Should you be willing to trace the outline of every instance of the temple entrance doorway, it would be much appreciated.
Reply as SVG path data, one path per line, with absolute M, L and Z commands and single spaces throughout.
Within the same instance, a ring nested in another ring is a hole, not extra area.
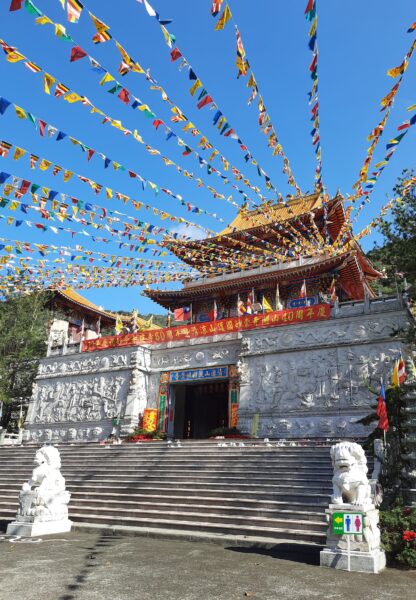
M 219 427 L 228 426 L 229 385 L 228 381 L 211 381 L 207 383 L 195 383 L 179 384 L 171 386 L 172 402 L 174 410 L 171 435 L 179 439 L 195 439 L 208 438 L 212 430 Z

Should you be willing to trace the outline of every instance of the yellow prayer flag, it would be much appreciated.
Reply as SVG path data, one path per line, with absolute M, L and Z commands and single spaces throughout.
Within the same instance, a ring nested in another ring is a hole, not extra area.
M 45 15 L 41 15 L 35 19 L 35 23 L 38 24 L 44 25 L 47 24 L 53 24 L 53 21 L 50 19 Z
M 16 51 L 12 51 L 7 53 L 7 61 L 13 63 L 15 63 L 25 59 L 25 56 L 20 53 Z
M 112 189 L 108 188 L 106 188 L 106 193 L 107 199 L 111 199 L 113 197 L 113 193 Z
M 407 111 L 412 111 L 416 109 L 416 104 L 414 104 L 410 106 L 407 109 Z
M 74 103 L 79 101 L 83 98 L 74 92 L 69 92 L 69 93 L 64 95 L 64 99 L 70 103 Z
M 10 211 L 11 210 L 13 211 L 15 210 L 20 206 L 20 202 L 19 202 L 15 200 L 11 202 L 8 207 Z
M 165 26 L 161 25 L 161 29 L 166 42 L 169 47 L 172 48 L 172 39 L 168 31 Z
M 399 383 L 398 365 L 399 361 L 397 360 L 393 362 L 395 363 L 394 364 L 392 376 L 392 387 L 399 387 L 400 381 Z
M 215 28 L 216 31 L 224 29 L 225 26 L 227 22 L 231 19 L 232 15 L 228 3 L 227 3 L 221 16 L 219 19 Z
M 18 118 L 22 119 L 27 118 L 27 114 L 26 113 L 22 108 L 16 105 L 14 105 L 15 111 Z
M 272 306 L 271 306 L 263 294 L 262 305 L 262 307 L 265 312 L 272 312 L 273 310 Z
M 129 65 L 133 62 L 132 61 L 130 57 L 124 48 L 118 42 L 114 40 L 117 47 L 124 61 Z
M 140 64 L 136 61 L 132 66 L 131 64 L 131 70 L 136 73 L 143 74 L 145 73 L 144 69 L 142 68 Z
M 202 84 L 200 80 L 198 78 L 194 83 L 189 90 L 189 93 L 193 96 L 198 88 L 202 87 Z
M 42 159 L 39 164 L 39 169 L 42 171 L 47 171 L 51 165 L 52 164 L 50 160 L 46 160 L 46 158 L 42 158 Z
M 65 170 L 64 173 L 63 178 L 64 182 L 68 182 L 70 180 L 74 173 L 68 170 Z
M 397 77 L 405 72 L 409 64 L 407 60 L 405 59 L 400 65 L 387 71 L 387 75 L 393 78 Z
M 50 94 L 51 88 L 56 81 L 56 79 L 49 74 L 45 72 L 44 73 L 44 91 L 46 94 Z
M 100 81 L 99 84 L 102 85 L 111 81 L 114 81 L 114 77 L 109 73 L 107 72 Z
M 19 147 L 16 147 L 13 158 L 15 159 L 13 160 L 17 160 L 23 156 L 26 152 L 25 150 Z

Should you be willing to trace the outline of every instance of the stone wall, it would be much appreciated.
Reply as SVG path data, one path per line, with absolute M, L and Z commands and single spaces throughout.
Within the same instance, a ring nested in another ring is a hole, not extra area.
M 408 314 L 397 302 L 391 300 L 344 304 L 330 320 L 248 331 L 158 345 L 150 348 L 136 347 L 60 356 L 51 356 L 41 361 L 25 427 L 25 438 L 34 441 L 91 441 L 107 437 L 111 431 L 113 417 L 120 417 L 122 433 L 127 433 L 133 429 L 145 407 L 157 407 L 161 373 L 176 370 L 237 364 L 240 377 L 239 427 L 242 431 L 265 437 L 362 437 L 367 430 L 356 422 L 371 411 L 376 399 L 368 390 L 368 384 L 378 388 L 381 375 L 388 381 L 392 367 L 391 363 L 403 348 L 402 334 L 392 335 L 408 324 Z

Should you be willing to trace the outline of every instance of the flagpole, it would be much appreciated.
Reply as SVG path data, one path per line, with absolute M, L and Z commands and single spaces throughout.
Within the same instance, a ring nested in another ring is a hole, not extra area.
M 190 305 L 191 312 L 191 316 L 190 321 L 192 325 L 193 322 L 193 302 L 191 302 Z

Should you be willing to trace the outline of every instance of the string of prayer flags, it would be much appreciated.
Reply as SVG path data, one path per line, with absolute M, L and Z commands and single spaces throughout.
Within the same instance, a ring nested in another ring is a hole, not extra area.
M 386 95 L 381 100 L 382 111 L 387 111 L 382 119 L 369 135 L 367 139 L 372 142 L 368 149 L 361 169 L 357 180 L 352 187 L 357 190 L 356 194 L 352 197 L 352 202 L 365 195 L 368 199 L 374 187 L 373 182 L 368 180 L 368 172 L 373 156 L 375 149 L 378 144 L 379 140 L 382 135 L 391 112 L 395 98 L 400 88 L 406 70 L 410 60 L 416 47 L 416 38 L 409 48 L 400 66 L 387 71 L 388 75 L 394 78 L 399 77 L 397 81 Z M 365 182 L 371 187 L 366 186 L 366 190 L 362 187 Z M 374 174 L 371 178 L 374 179 Z
M 185 226 L 199 229 L 208 235 L 214 235 L 213 231 L 196 223 L 187 220 L 182 217 L 177 217 L 167 212 L 157 208 L 147 203 L 140 202 L 129 196 L 120 192 L 107 187 L 91 179 L 66 168 L 55 164 L 52 170 L 53 177 L 63 172 L 63 182 L 66 183 L 74 176 L 83 182 L 88 184 L 94 193 L 98 195 L 100 192 L 105 191 L 107 199 L 110 200 L 114 197 L 124 203 L 131 202 L 136 210 L 143 208 L 147 211 L 151 211 L 155 216 L 159 216 L 163 220 L 167 219 L 171 222 L 176 222 Z M 27 153 L 30 157 L 30 164 L 32 169 L 37 166 L 41 170 L 45 170 L 42 165 L 47 165 L 52 166 L 52 162 L 45 159 L 39 161 L 39 157 L 37 157 L 21 147 L 15 146 L 3 140 L 0 144 L 0 156 L 6 156 L 11 148 L 15 147 L 14 160 L 17 160 Z M 104 161 L 109 160 L 110 164 L 113 162 L 104 155 L 101 155 Z M 184 204 L 189 211 L 192 206 L 184 202 Z
M 214 173 L 222 179 L 224 183 L 229 184 L 228 178 L 217 169 L 211 168 L 210 162 L 216 157 L 220 158 L 227 171 L 230 164 L 201 131 L 194 126 L 188 118 L 171 100 L 164 90 L 150 74 L 150 69 L 144 70 L 137 61 L 133 60 L 119 42 L 108 33 L 109 27 L 88 10 L 98 36 L 106 35 L 105 40 L 97 40 L 93 38 L 94 42 L 112 39 L 123 58 L 119 71 L 123 75 L 130 71 L 141 74 L 146 76 L 146 82 L 151 90 L 159 91 L 164 101 L 168 102 L 174 115 L 171 119 L 172 122 L 186 121 L 183 131 L 193 136 L 202 135 L 199 147 L 212 151 L 208 162 L 198 153 L 194 149 L 191 154 L 197 158 L 200 163 L 206 165 L 208 174 Z M 112 81 L 116 81 L 114 77 L 103 68 L 98 61 L 91 56 L 87 55 L 93 71 L 99 74 L 102 78 L 100 82 L 102 84 Z M 250 180 L 234 167 L 232 167 L 232 172 L 236 181 L 240 181 L 259 196 L 262 202 L 267 200 L 260 192 L 259 187 L 251 184 Z M 149 107 L 129 92 L 132 100 L 131 107 L 137 109 L 147 117 L 156 117 L 155 113 L 151 111 Z M 184 145 L 184 141 L 165 125 L 166 134 L 166 141 L 174 138 L 179 146 Z M 44 15 L 44 20 L 36 20 L 36 24 L 50 24 L 57 28 L 64 28 Z M 247 201 L 254 204 L 250 198 L 245 196 L 245 193 L 236 186 L 231 184 Z M 112 93 L 123 88 L 117 81 L 115 88 L 107 91 Z M 161 20 L 155 11 L 159 24 L 168 24 L 170 20 Z M 58 95 L 58 88 L 63 84 L 58 84 L 54 95 Z M 71 42 L 75 47 L 77 43 L 70 37 Z M 230 129 L 227 133 L 229 135 L 234 131 Z M 28 67 L 28 61 L 24 64 Z M 192 78 L 192 72 L 189 77 Z
M 10 176 L 14 181 L 10 188 L 15 190 L 14 198 L 20 198 L 30 191 L 34 195 L 37 189 L 41 189 L 43 197 L 53 202 L 56 208 L 59 205 L 55 199 L 59 193 L 60 201 L 59 207 L 61 214 L 66 214 L 66 207 L 65 202 L 76 206 L 76 211 L 73 207 L 73 212 L 77 215 L 79 211 L 84 211 L 94 215 L 101 219 L 108 220 L 109 224 L 116 222 L 121 222 L 127 230 L 132 224 L 120 221 L 120 217 L 124 217 L 131 221 L 135 226 L 139 226 L 147 229 L 149 233 L 156 235 L 163 233 L 174 236 L 178 239 L 191 239 L 183 234 L 176 234 L 165 227 L 161 227 L 150 223 L 144 222 L 124 213 L 118 211 L 114 211 L 89 202 L 85 202 L 72 196 L 48 188 L 27 180 L 21 180 L 19 177 L 2 172 L 0 180 L 0 184 L 4 183 Z
M 189 210 L 198 214 L 205 214 L 217 220 L 224 221 L 215 214 L 195 206 L 187 202 L 184 202 L 182 196 L 175 194 L 165 187 L 160 187 L 155 183 L 148 179 L 143 178 L 140 174 L 128 169 L 128 173 L 131 178 L 136 178 L 140 181 L 143 190 L 147 184 L 155 193 L 157 196 L 159 190 L 170 197 L 178 200 L 181 204 L 186 206 Z M 73 145 L 77 146 L 88 155 L 88 151 L 93 149 L 83 142 L 71 136 L 65 135 Z M 20 107 L 13 104 L 16 113 L 19 118 L 32 120 L 34 118 L 31 113 L 27 113 Z M 121 168 L 120 164 L 113 161 L 111 161 L 116 169 L 126 171 L 125 167 Z M 99 155 L 105 161 L 107 157 L 102 153 L 93 148 L 95 153 Z M 63 139 L 59 132 L 56 140 Z M 116 128 L 120 129 L 116 124 Z
M 258 122 L 260 130 L 267 138 L 268 147 L 272 150 L 273 156 L 278 156 L 283 158 L 283 173 L 286 175 L 289 185 L 295 188 L 297 195 L 303 194 L 293 175 L 289 160 L 285 154 L 282 146 L 278 139 L 276 131 L 261 95 L 260 94 L 257 102 L 258 114 Z M 236 56 L 237 78 L 241 76 L 245 77 L 249 74 L 247 85 L 252 91 L 248 101 L 249 106 L 259 93 L 257 82 L 253 71 L 248 60 L 240 31 L 236 23 L 235 25 L 236 37 Z
M 102 123 L 109 122 L 118 129 L 125 135 L 133 135 L 134 139 L 143 145 L 148 153 L 154 156 L 160 156 L 166 166 L 174 166 L 179 173 L 186 178 L 195 181 L 199 188 L 204 186 L 211 190 L 215 198 L 227 201 L 237 208 L 240 206 L 231 197 L 227 197 L 211 187 L 205 185 L 199 177 L 181 167 L 173 161 L 162 155 L 159 151 L 147 144 L 140 135 L 127 129 L 122 127 L 121 122 L 113 119 L 92 104 L 89 100 L 73 91 L 67 88 L 63 98 L 70 103 L 81 102 L 87 109 L 91 109 L 91 114 L 96 113 L 105 117 Z M 224 184 L 231 185 L 237 192 L 243 196 L 244 200 L 255 204 L 242 189 L 241 189 L 219 170 L 215 168 L 207 161 L 195 150 L 189 146 L 167 126 L 159 119 L 155 119 L 154 123 L 157 130 L 159 124 L 163 124 L 166 133 L 170 136 L 175 136 L 178 145 L 182 147 L 187 146 L 189 151 L 183 152 L 183 156 L 193 154 L 197 159 L 200 166 L 206 166 L 208 175 L 213 174 L 221 178 Z M 50 93 L 50 83 L 57 80 L 40 68 L 38 69 L 44 73 L 44 89 L 45 93 Z M 74 46 L 71 53 L 71 62 L 88 55 L 78 46 Z M 131 101 L 129 89 L 121 88 L 118 94 L 118 98 L 125 104 L 129 104 Z M 135 96 L 131 107 L 138 107 L 140 111 L 143 105 Z M 7 56 L 10 48 L 3 40 L 0 40 L 0 44 Z M 114 79 L 108 72 L 99 83 L 101 84 Z M 208 104 L 209 98 L 207 95 L 203 101 L 204 105 Z M 108 91 L 115 92 L 119 83 L 116 87 Z M 60 95 L 55 92 L 55 97 L 60 97 Z M 28 59 L 22 55 L 23 59 Z M 156 116 L 152 112 L 151 116 Z
M 272 182 L 270 177 L 257 161 L 249 150 L 247 146 L 239 136 L 219 107 L 216 103 L 212 96 L 205 87 L 201 79 L 176 43 L 176 48 L 182 53 L 181 61 L 177 63 L 180 71 L 186 69 L 190 80 L 194 82 L 189 91 L 193 97 L 197 89 L 202 88 L 197 98 L 197 104 L 207 95 L 210 97 L 210 110 L 215 111 L 212 124 L 219 131 L 220 135 L 235 140 L 244 155 L 245 162 L 249 163 L 255 167 L 259 176 L 264 178 L 266 189 L 271 190 L 278 195 L 278 191 Z M 156 18 L 162 30 L 166 42 L 169 48 L 172 49 L 172 34 L 169 33 L 165 26 L 161 24 L 157 13 L 152 9 L 155 14 L 146 13 Z M 228 13 L 231 19 L 231 13 L 228 6 Z M 146 5 L 150 6 L 148 1 Z
M 309 31 L 309 41 L 308 46 L 312 54 L 312 60 L 309 66 L 310 76 L 312 80 L 312 86 L 309 94 L 309 103 L 311 106 L 311 119 L 313 126 L 311 131 L 312 143 L 315 152 L 317 165 L 315 171 L 315 190 L 323 194 L 322 167 L 320 132 L 319 100 L 318 89 L 318 56 L 317 29 L 318 17 L 316 7 L 316 0 L 308 0 L 305 12 L 306 19 L 311 23 Z

